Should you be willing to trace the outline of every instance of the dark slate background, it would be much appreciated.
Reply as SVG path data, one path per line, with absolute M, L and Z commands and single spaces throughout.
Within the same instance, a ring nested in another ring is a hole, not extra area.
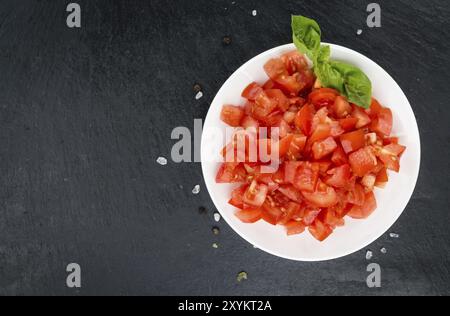
M 148 1 L 78 1 L 82 7 L 82 29 L 69 29 L 65 25 L 67 0 L 1 0 L 0 5 L 0 294 L 98 295 L 102 294 L 127 295 L 153 294 L 186 295 L 326 295 L 450 294 L 449 163 L 449 22 L 450 10 L 447 1 L 379 1 L 382 7 L 382 28 L 369 30 L 365 24 L 367 1 L 289 1 L 257 0 L 215 1 L 206 0 Z M 192 127 L 194 118 L 204 118 L 215 94 L 230 74 L 246 61 L 261 52 L 290 41 L 290 15 L 294 13 L 314 17 L 322 27 L 325 41 L 343 45 L 361 52 L 389 71 L 407 94 L 418 120 L 422 139 L 423 159 L 420 178 L 414 197 L 393 230 L 401 235 L 400 240 L 383 237 L 369 247 L 376 253 L 373 261 L 382 266 L 382 289 L 368 289 L 365 283 L 366 271 L 365 249 L 342 259 L 321 263 L 298 263 L 277 258 L 254 248 L 235 234 L 223 221 L 219 225 L 222 233 L 216 238 L 212 233 L 214 207 L 204 187 L 200 164 L 173 164 L 163 167 L 154 162 L 158 156 L 170 157 L 172 129 L 178 125 Z M 65 267 L 72 261 L 82 266 L 82 289 L 67 289 Z M 192 86 L 197 82 L 202 85 L 205 97 L 196 102 Z M 235 277 L 239 271 L 246 271 L 250 279 L 239 284 Z M 200 183 L 203 189 L 200 195 L 192 196 L 191 188 Z M 226 35 L 232 36 L 232 45 L 224 46 L 221 39 Z M 388 248 L 388 254 L 380 255 L 379 248 Z M 213 242 L 219 243 L 220 249 L 211 248 Z M 251 15 L 253 9 L 259 10 L 256 18 Z M 206 207 L 206 214 L 199 212 L 199 207 Z M 363 29 L 362 35 L 356 36 L 357 29 Z

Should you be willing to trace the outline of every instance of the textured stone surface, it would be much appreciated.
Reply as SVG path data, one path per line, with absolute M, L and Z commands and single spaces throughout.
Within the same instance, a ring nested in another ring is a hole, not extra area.
M 65 25 L 67 1 L 1 0 L 0 8 L 0 294 L 213 294 L 217 295 L 388 294 L 450 294 L 449 165 L 449 35 L 449 4 L 444 1 L 379 1 L 382 7 L 382 29 L 368 29 L 365 25 L 367 1 L 283 1 L 261 0 L 211 1 L 206 0 L 184 1 L 79 1 L 83 10 L 81 30 L 68 29 Z M 325 263 L 300 263 L 279 259 L 254 248 L 239 237 L 222 221 L 218 223 L 221 234 L 215 237 L 212 232 L 214 207 L 205 189 L 195 196 L 190 192 L 196 183 L 204 187 L 199 163 L 161 166 L 155 162 L 159 156 L 170 157 L 172 127 L 193 125 L 193 118 L 204 118 L 215 94 L 229 75 L 243 63 L 260 52 L 290 41 L 290 16 L 293 12 L 313 17 L 322 25 L 325 41 L 344 45 L 365 54 L 390 72 L 407 94 L 417 117 L 422 138 L 423 160 L 420 178 L 413 199 L 393 229 L 401 238 L 393 239 L 387 234 L 373 244 L 374 260 L 382 266 L 382 289 L 371 290 L 366 287 L 366 249 L 345 258 Z M 75 261 L 82 266 L 82 289 L 75 291 L 65 287 L 65 266 Z M 197 82 L 203 87 L 204 97 L 196 102 L 193 87 Z M 248 280 L 238 284 L 235 276 L 241 271 L 248 272 Z M 223 36 L 231 36 L 231 44 L 223 45 Z M 382 246 L 390 250 L 386 255 L 378 255 Z M 217 250 L 210 246 L 215 242 L 221 245 Z

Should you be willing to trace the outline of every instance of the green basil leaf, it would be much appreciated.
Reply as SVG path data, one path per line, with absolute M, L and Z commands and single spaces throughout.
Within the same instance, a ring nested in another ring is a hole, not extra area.
M 301 52 L 305 54 L 313 61 L 315 57 L 320 48 L 321 36 L 321 31 L 319 25 L 314 20 L 307 18 L 303 16 L 292 16 L 292 21 L 291 25 L 292 27 L 293 41 L 296 46 Z
M 341 92 L 344 90 L 344 80 L 340 72 L 332 67 L 329 61 L 330 55 L 330 46 L 322 46 L 319 51 L 316 57 L 314 71 L 316 75 L 319 79 L 322 85 L 322 86 L 326 87 L 333 88 Z
M 366 76 L 362 70 L 352 65 L 341 62 L 335 61 L 331 61 L 330 66 L 341 74 L 343 81 L 343 91 L 339 90 L 347 97 L 348 101 L 366 109 L 370 107 L 372 94 L 372 87 L 370 79 Z

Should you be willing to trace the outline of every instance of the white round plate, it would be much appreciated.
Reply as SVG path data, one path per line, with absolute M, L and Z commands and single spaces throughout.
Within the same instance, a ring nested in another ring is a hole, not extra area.
M 255 224 L 243 224 L 234 215 L 236 209 L 227 203 L 232 190 L 237 185 L 215 184 L 215 177 L 220 165 L 220 149 L 211 154 L 211 148 L 218 148 L 217 144 L 213 144 L 210 137 L 202 137 L 201 149 L 202 169 L 207 188 L 216 207 L 229 225 L 243 238 L 260 249 L 277 256 L 298 261 L 321 261 L 334 259 L 351 254 L 369 245 L 390 229 L 406 207 L 413 193 L 418 178 L 421 153 L 418 126 L 412 109 L 405 95 L 399 86 L 389 74 L 373 61 L 363 55 L 345 47 L 331 44 L 332 59 L 346 62 L 360 67 L 372 81 L 374 97 L 392 110 L 394 118 L 393 135 L 399 136 L 401 144 L 408 147 L 402 158 L 400 174 L 391 172 L 389 181 L 385 189 L 376 189 L 377 209 L 367 220 L 354 220 L 347 217 L 345 227 L 337 228 L 331 236 L 323 242 L 316 241 L 307 230 L 303 234 L 291 237 L 287 236 L 283 227 L 270 225 L 261 220 Z M 264 64 L 271 58 L 278 57 L 284 53 L 296 49 L 292 43 L 266 51 L 250 60 L 237 70 L 223 85 L 211 105 L 204 124 L 204 131 L 211 128 L 225 129 L 225 125 L 220 119 L 221 108 L 225 104 L 243 105 L 245 101 L 240 95 L 242 90 L 253 81 L 264 83 L 268 78 L 263 69 Z M 211 162 L 211 155 L 216 155 L 215 162 Z

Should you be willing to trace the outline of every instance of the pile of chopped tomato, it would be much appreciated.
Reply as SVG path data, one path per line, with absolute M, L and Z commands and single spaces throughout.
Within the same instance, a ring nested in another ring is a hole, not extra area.
M 388 180 L 388 170 L 399 172 L 400 158 L 406 147 L 400 145 L 397 138 L 391 136 L 393 118 L 391 110 L 373 99 L 371 106 L 367 110 L 350 103 L 335 90 L 319 86 L 303 55 L 295 51 L 286 54 L 279 58 L 268 61 L 264 68 L 270 79 L 265 84 L 251 83 L 241 94 L 247 101 L 244 106 L 224 105 L 220 118 L 231 127 L 242 127 L 239 140 L 246 141 L 248 137 L 256 137 L 258 143 L 265 142 L 278 147 L 281 167 L 271 173 L 260 173 L 261 166 L 267 164 L 260 161 L 249 161 L 245 150 L 239 149 L 236 139 L 224 148 L 223 155 L 230 151 L 239 159 L 223 162 L 216 177 L 216 183 L 242 183 L 232 193 L 229 203 L 238 209 L 236 215 L 243 223 L 252 223 L 263 220 L 273 225 L 285 225 L 288 235 L 300 234 L 307 229 L 319 241 L 325 240 L 336 227 L 343 226 L 345 215 L 359 220 L 366 218 L 378 207 L 373 191 L 375 187 L 384 187 Z M 272 142 L 267 138 L 260 138 L 258 133 L 249 131 L 259 127 L 278 127 L 281 135 L 278 141 Z

